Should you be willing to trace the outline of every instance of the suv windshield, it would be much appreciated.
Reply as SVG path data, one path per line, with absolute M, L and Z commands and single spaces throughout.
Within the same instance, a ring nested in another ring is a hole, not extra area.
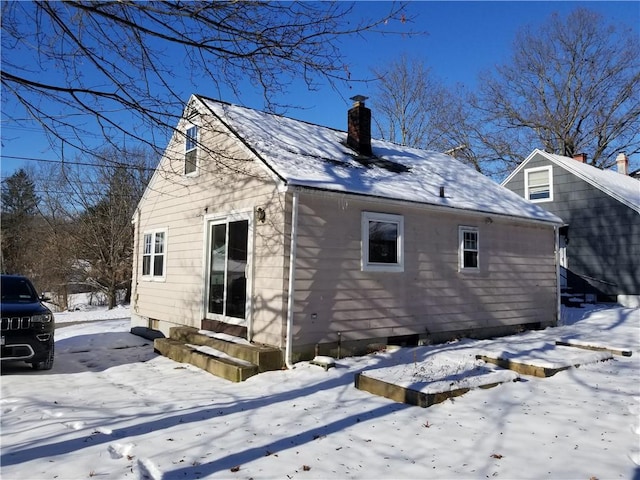
M 1 299 L 2 303 L 32 303 L 38 301 L 38 297 L 32 286 L 30 284 L 27 279 L 16 277 L 7 277 L 3 276 L 1 279 Z

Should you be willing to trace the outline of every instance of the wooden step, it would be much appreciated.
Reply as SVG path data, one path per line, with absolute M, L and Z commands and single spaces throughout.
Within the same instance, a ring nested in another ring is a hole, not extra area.
M 170 338 L 187 344 L 207 346 L 225 353 L 227 355 L 248 362 L 257 366 L 259 372 L 278 370 L 283 367 L 283 361 L 282 352 L 278 349 L 258 344 L 238 343 L 208 336 L 204 334 L 199 333 L 198 329 L 191 327 L 172 327 L 170 330 Z
M 258 366 L 245 361 L 241 361 L 230 358 L 218 356 L 197 350 L 197 346 L 188 344 L 182 341 L 171 338 L 158 338 L 154 340 L 154 350 L 159 353 L 175 361 L 182 363 L 188 363 L 219 377 L 235 382 L 240 382 L 260 372 Z

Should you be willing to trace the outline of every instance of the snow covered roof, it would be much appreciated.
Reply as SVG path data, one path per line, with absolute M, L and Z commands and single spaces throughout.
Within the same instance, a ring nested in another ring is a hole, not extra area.
M 571 158 L 549 153 L 537 149 L 529 155 L 522 165 L 523 166 L 532 158 L 537 155 L 542 156 L 557 165 L 565 169 L 636 211 L 640 213 L 640 181 L 632 177 L 609 170 L 603 170 L 581 162 Z
M 521 218 L 554 223 L 563 223 L 558 217 L 521 197 L 446 154 L 412 148 L 378 140 L 371 141 L 374 156 L 370 158 L 360 157 L 346 145 L 346 132 L 197 96 L 204 104 L 230 128 L 289 186 L 348 193 Z M 440 188 L 444 186 L 444 197 L 440 196 Z

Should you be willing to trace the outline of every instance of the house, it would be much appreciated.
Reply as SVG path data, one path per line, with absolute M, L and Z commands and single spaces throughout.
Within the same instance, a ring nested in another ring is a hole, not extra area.
M 627 174 L 628 158 L 623 153 L 617 156 L 617 171 L 602 170 L 586 164 L 586 155 L 582 154 L 570 158 L 535 150 L 525 160 L 502 184 L 507 188 L 560 217 L 565 221 L 567 226 L 562 230 L 562 265 L 566 270 L 567 286 L 578 293 L 586 293 L 604 300 L 613 300 L 627 306 L 640 306 L 640 181 Z
M 224 332 L 257 344 L 275 347 L 288 363 L 320 354 L 344 355 L 361 352 L 380 344 L 434 342 L 464 335 L 484 337 L 556 324 L 558 316 L 558 273 L 555 251 L 560 219 L 448 156 L 371 139 L 371 112 L 359 95 L 347 115 L 348 133 L 193 95 L 188 102 L 185 112 L 135 213 L 135 250 L 132 304 L 132 327 L 170 333 L 170 327 L 187 326 L 211 332 Z

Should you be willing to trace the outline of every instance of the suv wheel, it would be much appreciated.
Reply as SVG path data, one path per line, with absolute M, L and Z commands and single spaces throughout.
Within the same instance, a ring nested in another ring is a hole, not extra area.
M 36 362 L 32 363 L 33 369 L 38 370 L 48 370 L 52 369 L 54 361 L 54 344 L 52 344 L 48 352 L 45 360 L 40 362 Z

